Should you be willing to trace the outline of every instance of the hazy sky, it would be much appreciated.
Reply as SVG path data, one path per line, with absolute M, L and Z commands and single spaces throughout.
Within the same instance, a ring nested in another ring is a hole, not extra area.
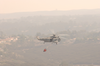
M 45 11 L 60 10 L 69 10 L 84 9 L 95 9 L 100 8 L 100 0 L 0 0 L 0 13 L 7 13 L 22 12 L 26 12 L 41 11 Z

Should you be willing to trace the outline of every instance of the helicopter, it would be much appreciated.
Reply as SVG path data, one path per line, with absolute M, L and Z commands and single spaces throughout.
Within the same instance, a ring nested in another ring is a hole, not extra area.
M 44 38 L 41 38 L 37 37 L 38 40 L 43 41 L 44 41 L 44 43 L 45 45 L 45 42 L 49 42 L 56 43 L 56 44 L 62 40 L 59 38 L 60 37 L 54 34 L 52 36 Z

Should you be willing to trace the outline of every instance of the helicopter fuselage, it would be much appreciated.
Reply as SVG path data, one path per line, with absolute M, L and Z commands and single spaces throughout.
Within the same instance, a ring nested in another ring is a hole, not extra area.
M 45 42 L 43 43 L 48 42 L 52 42 L 57 44 L 60 40 L 60 38 L 59 37 L 49 38 L 39 38 L 37 37 L 38 40 L 43 41 Z

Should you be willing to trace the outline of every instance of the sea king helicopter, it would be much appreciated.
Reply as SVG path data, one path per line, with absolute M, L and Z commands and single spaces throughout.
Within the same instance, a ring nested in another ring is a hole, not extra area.
M 58 44 L 59 41 L 60 43 L 61 39 L 67 39 L 63 37 L 68 36 L 68 34 L 57 34 L 53 32 L 53 34 L 48 37 L 41 38 L 38 36 L 37 35 L 37 39 L 44 42 L 45 45 L 45 42 L 49 42 Z
M 37 39 L 44 42 L 45 45 L 45 42 L 49 42 L 58 44 L 58 42 L 60 42 L 62 37 L 63 38 L 66 39 L 63 37 L 68 36 L 67 34 L 63 35 L 65 34 L 58 34 L 60 35 L 56 34 L 53 33 L 51 36 L 47 37 L 41 38 L 38 36 L 36 36 Z M 46 48 L 42 51 L 45 52 L 46 52 L 47 49 Z
M 61 41 L 60 37 L 54 34 L 49 37 L 41 38 L 40 39 L 37 35 L 37 39 L 41 41 L 44 41 L 44 43 L 47 42 L 57 43 L 56 44 Z

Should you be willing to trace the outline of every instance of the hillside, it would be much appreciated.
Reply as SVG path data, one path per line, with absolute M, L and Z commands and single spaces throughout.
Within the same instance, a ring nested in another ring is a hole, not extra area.
M 56 11 L 44 11 L 30 12 L 24 12 L 14 13 L 4 14 L 0 14 L 0 19 L 9 19 L 18 18 L 32 16 L 59 16 L 66 15 L 64 16 L 75 15 L 96 15 L 100 14 L 100 9 L 84 9 L 80 10 L 76 10 L 62 11 L 57 10 L 59 11 L 54 10 Z
M 39 16 L 29 17 L 25 17 L 18 19 L 1 19 L 0 22 L 0 31 L 2 31 L 6 34 L 9 35 L 16 34 L 16 35 L 20 34 L 31 35 L 35 35 L 39 32 L 42 33 L 47 34 L 51 33 L 51 30 L 54 30 L 56 32 L 69 30 L 73 31 L 72 30 L 80 31 L 78 30 L 94 31 L 100 31 L 100 15 L 78 15 L 76 16 Z
M 16 13 L 8 14 L 0 14 L 0 66 L 100 66 L 100 9 L 94 9 L 92 10 L 81 10 L 63 11 L 51 11 L 33 12 Z M 41 37 L 40 38 L 49 36 L 54 33 L 58 34 L 61 39 L 60 43 L 57 44 L 57 45 L 54 43 L 45 43 L 45 44 L 42 42 L 37 40 L 36 37 L 37 36 Z M 66 34 L 66 36 L 61 37 L 60 34 Z M 45 52 L 42 51 L 46 48 L 48 50 Z
M 70 36 L 64 37 L 67 39 L 61 39 L 61 42 L 56 45 L 55 43 L 51 44 L 53 43 L 45 43 L 45 44 L 42 42 L 38 41 L 35 37 L 24 35 L 19 35 L 15 36 L 17 35 L 13 36 L 19 39 L 17 41 L 13 41 L 13 40 L 9 42 L 8 41 L 4 42 L 4 39 L 0 44 L 0 62 L 1 62 L 0 66 L 28 66 L 26 65 L 33 66 L 33 65 L 37 66 L 41 65 L 42 66 L 59 66 L 64 62 L 66 62 L 68 64 L 74 64 L 72 65 L 79 64 L 84 64 L 88 65 L 92 64 L 96 65 L 100 65 L 100 39 L 99 35 L 100 37 L 100 32 L 87 32 L 83 31 L 82 33 L 82 31 L 78 32 L 72 31 L 72 32 L 70 31 L 66 31 L 68 32 L 64 32 L 62 33 L 66 33 Z M 45 52 L 42 51 L 46 48 L 47 48 L 47 51 Z
M 14 45 L 8 46 L 5 48 L 8 50 L 6 54 L 4 55 L 3 56 L 1 60 L 0 61 L 6 64 L 3 65 L 7 64 L 7 66 L 9 66 L 17 64 L 17 66 L 28 66 L 26 65 L 34 66 L 32 65 L 40 66 L 38 65 L 45 66 L 43 65 L 47 66 L 45 65 L 52 66 L 50 65 L 55 66 L 56 64 L 56 66 L 60 64 L 64 61 L 66 61 L 66 63 L 71 64 L 89 64 L 100 65 L 100 51 L 99 53 L 100 49 L 100 44 L 87 44 L 81 43 L 79 44 L 74 44 L 70 45 L 64 44 L 65 45 L 61 44 L 55 45 L 56 44 L 51 45 L 47 50 L 48 51 L 44 53 L 43 50 L 45 47 L 49 45 L 49 44 L 41 46 L 34 46 L 34 43 L 33 45 L 31 44 L 25 44 L 20 46 L 22 47 L 18 47 L 19 43 L 18 45 Z M 10 60 L 11 59 L 13 60 Z

